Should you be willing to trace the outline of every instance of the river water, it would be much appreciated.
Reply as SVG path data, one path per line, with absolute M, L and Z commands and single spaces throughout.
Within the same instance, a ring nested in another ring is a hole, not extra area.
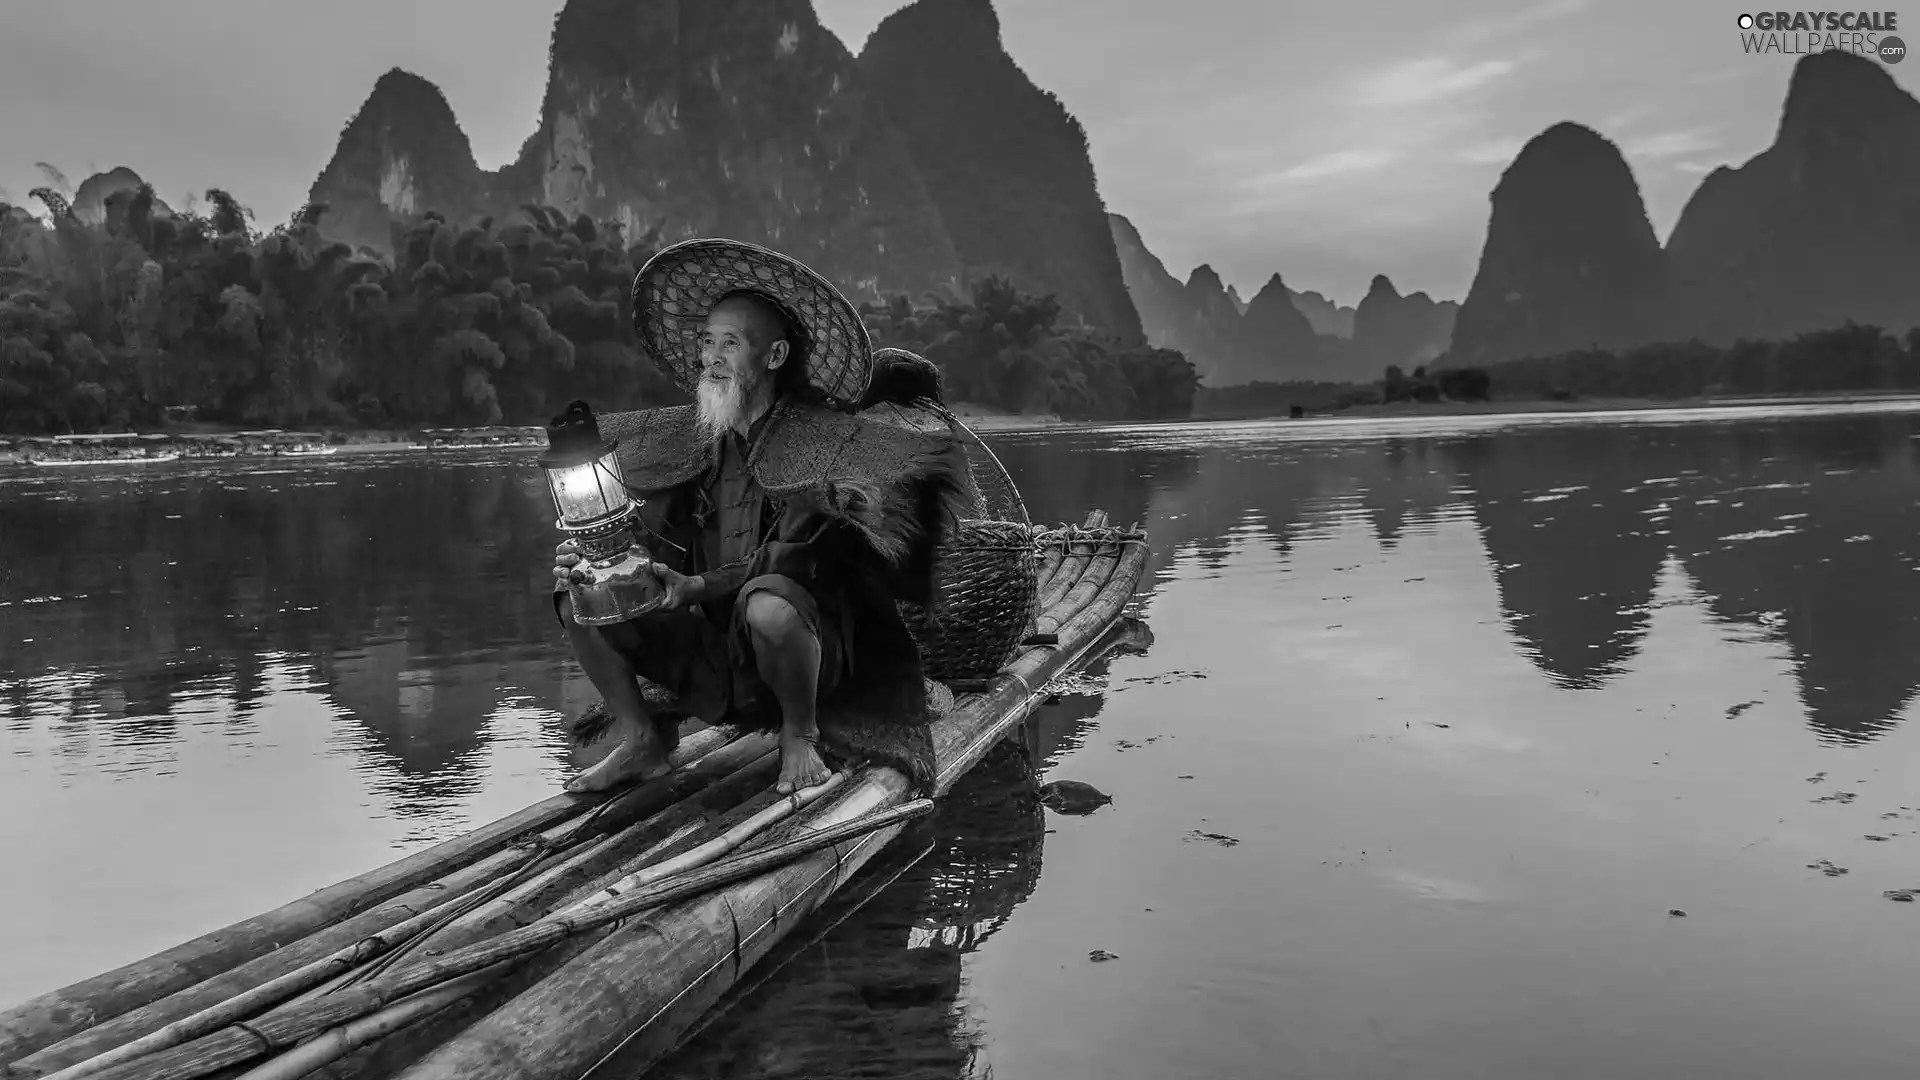
M 1896 1076 L 1920 1056 L 1920 907 L 1883 894 L 1920 885 L 1920 753 L 1913 700 L 1920 685 L 1920 405 L 1889 404 L 1683 412 L 1192 425 L 991 436 L 1039 520 L 1076 520 L 1094 505 L 1148 528 L 1155 552 L 1137 606 L 1154 644 L 1099 664 L 967 780 L 916 840 L 929 851 L 658 1070 L 667 1076 L 1527 1078 Z M 333 882 L 546 797 L 579 764 L 559 726 L 592 697 L 561 643 L 544 594 L 552 515 L 529 453 L 0 471 L 0 999 L 3 1004 L 84 977 Z M 1032 774 L 1092 782 L 1116 801 L 1088 817 L 1060 817 L 1034 803 Z

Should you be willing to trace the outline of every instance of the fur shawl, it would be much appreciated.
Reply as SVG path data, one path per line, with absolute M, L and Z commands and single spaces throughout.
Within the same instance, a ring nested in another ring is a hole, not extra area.
M 848 523 L 887 566 L 901 599 L 924 604 L 932 595 L 936 552 L 964 518 L 976 516 L 978 495 L 973 486 L 964 444 L 957 437 L 930 434 L 801 402 L 789 401 L 778 404 L 749 452 L 748 467 L 767 495 Z M 698 434 L 693 405 L 608 414 L 599 421 L 603 435 L 616 443 L 625 481 L 640 493 L 662 492 L 704 476 L 712 467 L 714 446 Z

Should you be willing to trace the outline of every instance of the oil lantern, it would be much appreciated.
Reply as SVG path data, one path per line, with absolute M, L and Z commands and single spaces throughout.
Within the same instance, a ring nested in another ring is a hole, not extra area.
M 586 402 L 575 400 L 548 425 L 548 450 L 539 458 L 558 514 L 557 527 L 578 545 L 587 580 L 570 585 L 574 619 L 582 625 L 598 626 L 625 621 L 652 610 L 664 596 L 659 580 L 651 571 L 651 560 L 635 546 L 629 524 L 639 506 L 629 497 L 613 443 L 602 439 L 596 419 Z

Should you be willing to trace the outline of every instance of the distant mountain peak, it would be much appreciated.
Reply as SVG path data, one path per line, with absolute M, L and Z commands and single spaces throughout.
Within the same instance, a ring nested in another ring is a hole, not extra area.
M 1356 309 L 1336 306 L 1318 293 L 1294 293 L 1279 272 L 1271 273 L 1260 290 L 1243 305 L 1237 302 L 1237 290 L 1225 286 L 1210 263 L 1196 266 L 1183 284 L 1141 241 L 1138 229 L 1120 214 L 1107 215 L 1126 275 L 1126 285 L 1140 312 L 1143 326 L 1151 343 L 1184 351 L 1209 388 L 1243 385 L 1250 382 L 1361 381 L 1376 379 L 1387 364 L 1420 364 L 1446 348 L 1456 308 L 1454 303 L 1406 302 L 1393 293 L 1390 283 L 1367 309 L 1371 323 L 1360 347 L 1354 348 Z
M 1529 140 L 1493 189 L 1485 243 L 1474 282 L 1457 318 L 1448 363 L 1485 364 L 1592 348 L 1619 348 L 1655 339 L 1667 329 L 1666 265 L 1632 172 L 1617 145 L 1584 125 L 1562 121 Z
M 424 77 L 400 67 L 391 67 L 377 79 L 372 90 L 373 95 L 417 94 L 434 98 L 443 104 L 447 104 L 444 94 L 437 84 Z
M 1001 26 L 991 0 L 917 0 L 883 19 L 873 33 L 877 34 L 891 22 L 903 18 L 920 23 L 925 28 L 934 29 L 964 47 L 1002 49 Z
M 1782 112 L 1776 141 L 1790 142 L 1839 130 L 1860 129 L 1915 110 L 1915 99 L 1895 82 L 1884 64 L 1845 51 L 1835 50 L 1805 55 L 1794 66 Z
M 1612 185 L 1621 180 L 1632 187 L 1637 199 L 1640 191 L 1624 155 L 1617 144 L 1591 128 L 1577 123 L 1563 121 L 1553 125 L 1528 141 L 1503 173 L 1493 196 L 1498 200 L 1500 189 L 1513 184 L 1537 185 L 1562 181 L 1591 181 Z
M 442 91 L 432 81 L 396 67 L 383 74 L 343 131 L 331 160 L 310 188 L 308 202 L 328 204 L 329 212 L 320 222 L 323 233 L 353 245 L 387 246 L 391 219 L 437 209 L 458 218 L 476 211 L 487 180 L 475 161 L 469 141 Z
M 918 0 L 881 21 L 860 52 L 859 67 L 877 106 L 900 132 L 968 278 L 1003 275 L 1027 292 L 1054 296 L 1068 326 L 1074 319 L 1131 343 L 1143 339 L 1140 316 L 1126 285 L 1114 225 L 1101 198 L 1083 126 L 1056 96 L 1036 85 L 1001 45 L 998 19 L 988 0 Z
M 1836 51 L 1807 55 L 1795 64 L 1773 145 L 1735 168 L 1719 167 L 1705 177 L 1685 205 L 1665 245 L 1677 307 L 1687 333 L 1717 344 L 1749 339 L 1779 339 L 1854 322 L 1898 333 L 1920 324 L 1920 166 L 1920 101 L 1896 84 L 1877 61 Z

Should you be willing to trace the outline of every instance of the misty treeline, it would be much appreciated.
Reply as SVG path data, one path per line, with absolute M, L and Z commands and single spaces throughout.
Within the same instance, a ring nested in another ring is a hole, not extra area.
M 1221 389 L 1203 388 L 1195 398 L 1194 414 L 1206 416 L 1285 414 L 1292 406 L 1315 412 L 1394 402 L 1614 399 L 1670 400 L 1714 396 L 1790 395 L 1859 391 L 1920 391 L 1920 326 L 1899 337 L 1874 326 L 1850 324 L 1781 341 L 1743 340 L 1721 347 L 1697 340 L 1649 344 L 1621 351 L 1579 350 L 1550 357 L 1508 361 L 1479 368 L 1416 368 L 1410 375 L 1395 367 L 1387 368 L 1381 380 L 1367 384 L 1307 383 L 1263 383 Z
M 257 425 L 532 422 L 545 419 L 553 402 L 584 395 L 611 408 L 631 407 L 675 393 L 636 352 L 627 307 L 634 263 L 651 252 L 644 243 L 628 247 L 614 231 L 540 207 L 527 207 L 526 222 L 458 227 L 431 213 L 394 230 L 391 258 L 329 242 L 318 231 L 324 207 L 308 206 L 268 233 L 254 229 L 248 211 L 220 189 L 207 192 L 207 212 L 155 213 L 150 186 L 110 196 L 101 225 L 83 223 L 53 192 L 37 191 L 51 213 L 47 227 L 26 213 L 0 208 L 0 429 L 16 432 L 89 431 L 155 424 L 169 406 L 196 406 L 202 419 Z
M 635 270 L 660 247 L 658 230 L 629 242 L 618 227 L 540 206 L 525 206 L 514 220 L 455 225 L 434 212 L 392 227 L 392 255 L 326 241 L 319 229 L 325 206 L 310 205 L 270 232 L 255 229 L 250 212 L 222 190 L 208 191 L 204 211 L 157 212 L 150 186 L 111 195 L 100 225 L 81 221 L 58 193 L 39 188 L 50 222 L 0 202 L 0 431 L 24 434 L 114 430 L 158 424 L 170 406 L 193 406 L 201 420 L 265 426 L 380 426 L 542 423 L 570 398 L 585 397 L 606 411 L 686 400 L 641 354 L 632 327 L 630 290 Z M 993 279 L 975 284 L 972 302 L 892 300 L 867 310 L 882 342 L 923 350 L 946 370 L 952 399 L 1010 408 L 1042 406 L 1085 418 L 1153 418 L 1187 414 L 1196 382 L 1191 366 L 1176 352 L 1124 349 L 1089 335 L 1055 329 L 1058 306 Z
M 1920 390 L 1920 327 L 1909 331 L 1902 340 L 1878 327 L 1850 323 L 1838 328 L 1806 333 L 1782 341 L 1744 340 L 1720 347 L 1699 341 L 1651 344 L 1620 351 L 1589 350 L 1491 365 L 1489 371 L 1503 398 L 1635 398 L 1668 399 L 1715 395 L 1801 394 L 1846 391 Z
M 1409 373 L 1395 364 L 1384 369 L 1383 378 L 1372 383 L 1295 382 L 1283 383 L 1258 382 L 1239 387 L 1203 388 L 1196 397 L 1193 413 L 1204 416 L 1231 416 L 1246 417 L 1285 414 L 1294 408 L 1316 411 L 1338 410 L 1356 406 L 1398 402 L 1489 401 L 1492 395 L 1492 376 L 1483 368 L 1461 368 L 1432 371 L 1421 365 Z
M 895 346 L 916 352 L 939 364 L 946 380 L 946 397 L 1015 412 L 1053 412 L 1066 419 L 1163 419 L 1189 416 L 1199 382 L 1194 366 L 1178 351 L 1146 346 L 1130 346 L 1090 331 L 1058 327 L 1061 306 L 1054 298 L 1025 295 L 1006 278 L 990 276 L 974 282 L 967 304 L 931 297 L 920 307 L 897 295 L 885 304 L 862 304 L 862 313 L 878 347 Z

